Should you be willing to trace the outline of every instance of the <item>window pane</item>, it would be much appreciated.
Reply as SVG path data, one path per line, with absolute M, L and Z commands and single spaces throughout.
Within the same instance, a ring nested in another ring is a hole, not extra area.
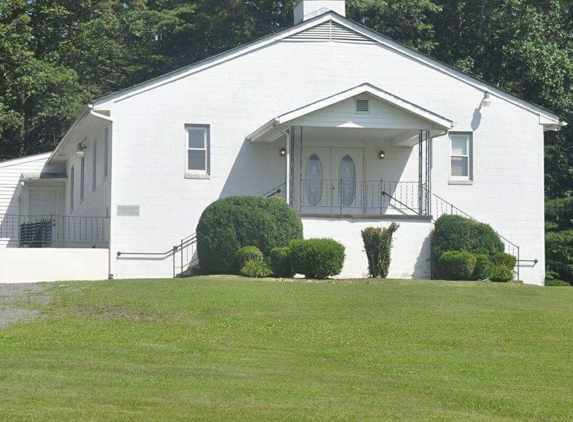
M 455 137 L 453 138 L 452 139 L 452 155 L 468 155 L 467 146 L 467 138 L 465 137 Z
M 316 154 L 310 155 L 307 165 L 306 174 L 307 182 L 306 180 L 307 187 L 308 199 L 311 206 L 317 206 L 320 202 L 322 197 L 323 183 L 323 174 L 321 162 L 319 158 Z
M 189 148 L 205 148 L 205 131 L 202 129 L 188 129 L 189 137 Z
M 205 158 L 207 153 L 203 150 L 188 150 L 188 170 L 206 170 L 205 166 L 206 162 Z
M 351 157 L 347 155 L 343 159 L 340 165 L 340 192 L 342 203 L 342 205 L 349 207 L 354 201 L 356 193 L 356 171 L 354 163 Z
M 451 157 L 451 175 L 461 177 L 469 177 L 469 173 L 468 158 L 466 157 Z

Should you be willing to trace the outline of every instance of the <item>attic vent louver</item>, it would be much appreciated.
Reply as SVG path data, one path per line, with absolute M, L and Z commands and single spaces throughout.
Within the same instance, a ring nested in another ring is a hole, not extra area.
M 357 99 L 356 102 L 356 111 L 359 112 L 369 112 L 369 100 L 367 99 Z
M 288 37 L 286 40 L 291 41 L 327 41 L 353 43 L 374 43 L 373 40 L 346 27 L 335 22 L 327 21 Z

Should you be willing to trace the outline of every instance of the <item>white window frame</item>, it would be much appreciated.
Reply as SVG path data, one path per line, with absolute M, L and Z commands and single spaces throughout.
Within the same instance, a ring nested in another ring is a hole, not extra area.
M 95 192 L 97 187 L 97 140 L 94 140 L 93 147 L 92 168 L 92 192 Z
M 84 201 L 85 197 L 85 156 L 80 159 L 80 203 L 81 205 Z
M 465 181 L 468 182 L 473 180 L 473 137 L 471 133 L 455 132 L 450 132 L 449 141 L 449 177 L 450 181 L 455 182 L 461 182 Z M 467 158 L 468 162 L 468 176 L 454 176 L 452 173 L 452 158 Z M 454 138 L 459 138 L 461 137 L 465 137 L 467 155 L 453 155 L 453 142 Z
M 74 208 L 75 186 L 75 170 L 74 166 L 71 166 L 70 173 L 70 213 L 73 212 Z
M 105 128 L 104 149 L 104 161 L 103 165 L 104 169 L 103 176 L 103 180 L 106 181 L 108 177 L 109 168 L 108 170 L 109 162 L 109 129 Z
M 202 124 L 185 124 L 185 175 L 191 178 L 208 178 L 211 172 L 210 165 L 210 125 Z M 197 170 L 189 169 L 188 150 L 205 151 L 205 170 Z M 205 140 L 205 144 L 204 148 L 189 148 L 189 132 L 195 130 L 193 131 L 201 130 L 204 132 Z

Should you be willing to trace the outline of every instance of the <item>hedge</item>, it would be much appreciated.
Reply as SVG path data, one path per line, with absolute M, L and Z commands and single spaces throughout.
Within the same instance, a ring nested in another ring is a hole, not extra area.
M 232 273 L 235 269 L 235 253 L 241 248 L 247 246 L 254 246 L 261 250 L 264 256 L 268 257 L 273 248 L 287 246 L 292 239 L 302 239 L 303 228 L 301 220 L 292 208 L 280 198 L 268 198 L 256 196 L 235 196 L 216 201 L 207 207 L 202 214 L 197 227 L 197 247 L 201 268 L 206 273 Z
M 440 257 L 437 264 L 440 277 L 446 280 L 470 280 L 474 272 L 476 261 L 476 257 L 471 253 L 464 251 L 446 251 Z
M 249 261 L 263 261 L 264 259 L 263 253 L 255 246 L 247 246 L 238 250 L 235 254 L 235 269 L 238 274 L 245 265 Z
M 508 282 L 512 280 L 514 276 L 513 267 L 509 267 L 503 264 L 494 264 L 491 269 L 489 279 L 494 282 Z
M 295 273 L 290 257 L 290 251 L 289 247 L 273 248 L 270 257 L 271 268 L 275 277 L 284 277 L 288 278 L 293 277 Z
M 468 218 L 454 215 L 445 214 L 436 220 L 434 229 L 431 235 L 431 257 L 433 272 L 433 276 L 440 278 L 438 271 L 438 261 L 444 252 L 451 251 L 463 251 L 475 254 L 483 254 L 491 258 L 496 254 L 504 251 L 503 243 L 497 234 L 489 225 L 477 222 Z
M 331 239 L 309 239 L 307 240 L 297 240 L 291 241 L 289 245 L 291 262 L 296 273 L 303 274 L 308 278 L 322 279 L 339 274 L 342 270 L 345 258 L 345 247 L 341 244 Z
M 472 276 L 472 280 L 486 280 L 490 278 L 492 265 L 490 259 L 487 255 L 483 254 L 478 254 L 474 256 L 476 258 L 474 270 Z

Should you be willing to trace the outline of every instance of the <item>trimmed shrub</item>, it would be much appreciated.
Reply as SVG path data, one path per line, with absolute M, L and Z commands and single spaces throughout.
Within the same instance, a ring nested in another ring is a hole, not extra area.
M 500 252 L 504 252 L 504 247 L 503 243 L 497 234 L 489 225 L 477 222 L 468 218 L 454 215 L 445 214 L 436 220 L 434 229 L 431 235 L 431 256 L 433 272 L 433 277 L 440 277 L 438 270 L 439 266 L 438 261 L 444 252 L 451 251 L 463 251 L 475 254 L 484 254 L 491 257 Z
M 438 260 L 438 272 L 441 278 L 448 280 L 470 280 L 474 271 L 476 260 L 474 255 L 465 251 L 445 251 Z
M 512 270 L 515 268 L 516 262 L 516 257 L 513 255 L 502 252 L 495 254 L 491 259 L 492 265 L 499 265 L 504 266 Z
M 345 247 L 341 244 L 331 239 L 324 239 L 319 239 L 297 240 L 291 241 L 289 245 L 291 261 L 293 265 L 293 268 L 296 273 L 304 274 L 307 278 L 324 279 L 330 276 L 338 275 L 341 271 L 345 260 Z
M 273 248 L 287 246 L 292 239 L 302 239 L 302 222 L 293 209 L 280 198 L 269 198 L 254 196 L 233 196 L 216 201 L 203 210 L 197 229 L 197 247 L 201 267 L 207 273 L 232 273 L 235 267 L 235 252 L 245 246 L 255 246 L 262 252 L 264 256 L 268 256 Z
M 238 250 L 235 254 L 235 269 L 238 274 L 247 262 L 252 260 L 259 261 L 264 259 L 263 254 L 257 247 L 253 246 L 247 246 Z
M 399 225 L 393 222 L 388 228 L 368 227 L 362 230 L 361 233 L 363 240 L 364 246 L 368 261 L 368 270 L 371 277 L 378 277 L 387 278 L 391 258 L 392 238 L 394 233 L 399 227 Z
M 247 277 L 259 278 L 271 276 L 272 272 L 265 260 L 261 258 L 262 259 L 251 259 L 247 261 L 243 265 L 240 270 L 240 274 Z
M 295 272 L 293 268 L 292 263 L 290 257 L 290 250 L 288 247 L 272 248 L 270 256 L 271 268 L 275 277 L 284 277 L 289 278 L 294 276 Z
M 472 280 L 487 280 L 491 275 L 491 269 L 492 265 L 490 259 L 486 254 L 482 254 L 475 255 L 476 260 L 474 270 L 472 276 Z
M 494 264 L 491 269 L 490 281 L 495 282 L 508 282 L 513 280 L 514 276 L 513 269 L 506 266 L 502 264 Z

